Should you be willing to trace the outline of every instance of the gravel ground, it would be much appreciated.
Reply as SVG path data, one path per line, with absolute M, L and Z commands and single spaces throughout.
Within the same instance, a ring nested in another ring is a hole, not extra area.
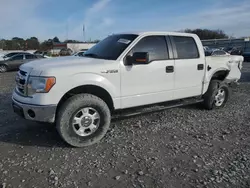
M 250 187 L 250 87 L 250 63 L 245 63 L 240 87 L 234 90 L 232 97 L 224 109 L 212 111 L 205 111 L 199 104 L 185 107 L 181 107 L 125 119 L 113 121 L 111 128 L 106 137 L 98 144 L 85 148 L 71 148 L 62 141 L 53 126 L 39 124 L 21 119 L 11 111 L 11 93 L 14 85 L 13 81 L 15 72 L 0 74 L 0 188 L 14 187 L 32 188 L 65 187 L 69 188 L 86 187 L 136 187 L 149 188 L 164 187 L 168 188 L 185 187 L 241 187 L 245 188 Z

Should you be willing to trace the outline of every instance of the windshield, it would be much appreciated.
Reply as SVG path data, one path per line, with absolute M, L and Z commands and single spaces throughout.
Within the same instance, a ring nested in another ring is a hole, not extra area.
M 85 52 L 83 56 L 88 57 L 104 59 L 112 60 L 116 60 L 127 47 L 136 39 L 138 35 L 130 34 L 119 34 L 117 35 L 113 35 L 109 36 L 103 40 L 98 43 L 90 49 L 89 50 Z
M 10 57 L 17 54 L 18 53 L 10 53 L 8 54 L 7 54 L 3 57 L 5 58 Z

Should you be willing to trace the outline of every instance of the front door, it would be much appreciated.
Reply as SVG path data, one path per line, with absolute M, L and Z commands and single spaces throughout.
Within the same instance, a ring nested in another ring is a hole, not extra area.
M 205 71 L 205 60 L 204 53 L 199 53 L 199 50 L 193 37 L 179 36 L 172 36 L 171 39 L 173 45 L 175 58 L 175 80 L 174 95 L 174 99 L 179 99 L 201 95 L 202 91 L 203 82 Z
M 8 62 L 10 69 L 18 69 L 20 65 L 24 62 L 24 55 L 20 54 L 21 55 L 16 55 L 9 59 L 9 64 Z
M 135 52 L 149 52 L 149 64 L 138 64 L 130 66 L 126 66 L 124 61 L 121 66 L 121 100 L 122 108 L 126 108 L 148 104 L 151 104 L 171 100 L 173 96 L 174 80 L 174 60 L 169 58 L 169 51 L 167 45 L 165 36 L 146 36 L 139 41 L 126 56 L 131 55 Z

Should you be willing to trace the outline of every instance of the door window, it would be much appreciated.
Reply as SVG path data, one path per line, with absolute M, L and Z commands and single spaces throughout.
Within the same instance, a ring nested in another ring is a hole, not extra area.
M 197 46 L 195 40 L 191 37 L 177 36 L 173 36 L 173 38 L 176 48 L 177 54 L 177 58 L 180 59 L 190 59 L 199 58 L 199 54 Z
M 17 55 L 13 57 L 12 56 L 11 60 L 23 60 L 23 55 Z
M 159 60 L 164 60 L 169 59 L 168 49 L 167 46 L 165 38 L 165 36 L 149 36 L 140 40 L 135 46 L 129 53 L 129 55 L 131 55 L 136 52 L 148 52 L 149 54 L 149 62 Z
M 34 55 L 25 55 L 25 58 L 28 59 L 35 59 L 38 58 Z

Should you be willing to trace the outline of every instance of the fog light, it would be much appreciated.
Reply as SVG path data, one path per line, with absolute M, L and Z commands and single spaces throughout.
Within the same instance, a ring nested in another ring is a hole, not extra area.
M 28 115 L 32 118 L 35 118 L 35 112 L 34 111 L 29 109 L 28 111 Z

